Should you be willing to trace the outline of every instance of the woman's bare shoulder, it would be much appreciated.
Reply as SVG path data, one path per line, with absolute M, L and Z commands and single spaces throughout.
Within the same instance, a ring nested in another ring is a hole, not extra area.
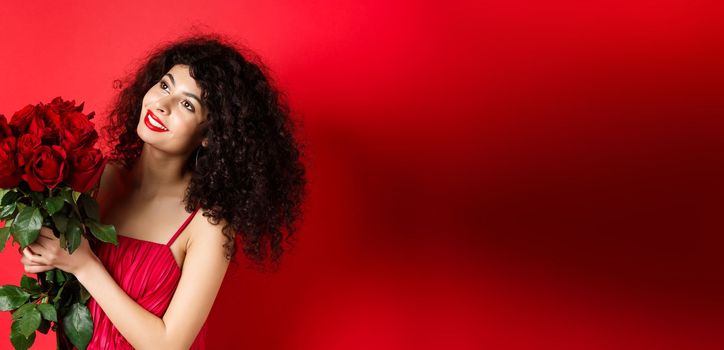
M 123 166 L 121 162 L 116 160 L 107 160 L 105 166 L 108 169 L 112 169 L 112 171 L 123 169 Z
M 226 220 L 221 217 L 215 225 L 210 218 L 202 215 L 205 211 L 202 207 L 196 214 L 201 217 L 196 224 L 195 229 L 191 231 L 192 233 L 189 239 L 189 244 L 191 244 L 195 241 L 203 240 L 209 242 L 209 241 L 223 244 L 225 241 L 225 237 L 223 233 L 223 228 L 228 224 Z
M 123 173 L 124 171 L 123 165 L 119 162 L 110 160 L 106 162 L 106 163 L 102 172 L 101 179 L 101 188 L 106 183 L 114 178 L 119 174 Z
M 123 171 L 123 167 L 121 163 L 114 161 L 107 161 L 105 164 L 101 174 L 100 180 L 97 186 L 97 192 L 102 193 L 107 193 L 111 187 L 108 186 L 114 186 L 114 183 L 116 183 L 116 179 Z M 98 193 L 95 194 L 98 196 Z

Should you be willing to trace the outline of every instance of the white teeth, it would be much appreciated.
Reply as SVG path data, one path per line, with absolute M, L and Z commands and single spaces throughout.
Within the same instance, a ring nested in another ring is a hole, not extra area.
M 167 128 L 162 125 L 149 115 L 147 115 L 148 118 L 151 124 L 159 128 L 166 130 L 168 130 Z

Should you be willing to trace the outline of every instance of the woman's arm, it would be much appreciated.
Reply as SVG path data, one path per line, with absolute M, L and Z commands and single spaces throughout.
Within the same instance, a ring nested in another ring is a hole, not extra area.
M 184 261 L 181 277 L 175 293 L 163 318 L 159 318 L 138 304 L 121 289 L 99 260 L 78 269 L 74 274 L 104 311 L 109 319 L 135 349 L 188 349 L 198 334 L 210 311 L 228 267 L 228 262 L 225 258 L 223 246 L 225 238 L 221 232 L 222 224 L 213 225 L 204 220 L 202 228 L 192 234 Z
M 54 267 L 74 274 L 104 311 L 112 323 L 135 349 L 188 349 L 206 320 L 217 294 L 229 264 L 225 257 L 224 243 L 225 239 L 221 231 L 225 221 L 221 219 L 218 225 L 212 225 L 206 220 L 200 220 L 200 225 L 192 231 L 187 250 L 179 283 L 163 318 L 159 318 L 135 302 L 115 281 L 92 251 L 86 238 L 82 236 L 79 248 L 72 254 L 61 248 L 58 240 L 49 228 L 43 227 L 37 240 L 22 251 L 26 273 L 45 271 Z

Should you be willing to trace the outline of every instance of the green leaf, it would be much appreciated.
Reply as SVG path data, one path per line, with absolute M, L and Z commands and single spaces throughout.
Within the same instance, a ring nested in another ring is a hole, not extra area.
M 19 198 L 22 197 L 22 194 L 11 190 L 3 195 L 2 200 L 0 200 L 0 205 L 5 206 L 12 203 L 16 203 Z
M 42 217 L 39 210 L 33 207 L 28 207 L 21 209 L 12 226 L 12 234 L 15 240 L 18 241 L 23 249 L 36 240 L 42 226 Z
M 4 195 L 10 191 L 10 189 L 0 188 L 0 201 L 4 196 Z
M 47 210 L 49 215 L 53 215 L 54 214 L 63 208 L 64 204 L 64 200 L 63 197 L 57 196 L 55 197 L 50 197 L 45 199 L 45 207 Z
M 32 346 L 35 340 L 36 334 L 33 332 L 29 337 L 25 337 L 18 332 L 12 330 L 10 340 L 15 350 L 26 350 Z
M 81 195 L 82 194 L 81 192 L 73 191 L 72 192 L 72 197 L 74 202 L 77 203 L 78 199 Z
M 57 270 L 56 274 L 55 275 L 55 280 L 58 285 L 60 285 L 64 283 L 67 279 L 66 275 L 67 273 L 61 270 Z
M 44 319 L 50 321 L 57 321 L 57 315 L 56 310 L 54 306 L 49 304 L 39 304 L 38 303 L 37 308 L 40 312 L 43 318 Z
M 64 200 L 66 202 L 72 205 L 75 204 L 72 193 L 72 190 L 68 189 L 63 189 L 59 194 Z
M 40 290 L 40 286 L 37 280 L 24 274 L 23 274 L 21 278 L 20 286 L 25 289 L 31 292 L 39 292 Z
M 76 303 L 72 305 L 67 314 L 63 319 L 64 330 L 70 341 L 80 350 L 85 350 L 92 337 L 93 327 L 92 319 L 89 311 L 87 307 L 79 303 Z
M 6 311 L 13 310 L 17 308 L 27 302 L 31 294 L 30 294 L 23 290 L 19 287 L 12 285 L 5 285 L 0 287 L 0 311 Z
M 35 305 L 33 303 L 33 307 L 29 309 L 20 317 L 14 321 L 11 327 L 13 331 L 17 331 L 27 338 L 28 337 L 35 332 L 40 325 L 41 317 L 41 313 L 34 307 Z
M 82 208 L 87 217 L 96 221 L 100 221 L 99 214 L 99 208 L 98 204 L 95 199 L 84 193 L 79 199 L 79 204 Z
M 55 279 L 56 269 L 50 269 L 52 270 L 45 271 L 45 281 L 47 281 L 51 283 L 54 283 Z
M 54 223 L 57 230 L 62 234 L 66 232 L 67 228 L 68 217 L 65 215 L 61 213 L 57 213 L 51 217 Z
M 67 224 L 67 229 L 65 235 L 67 241 L 69 254 L 71 254 L 80 246 L 82 230 L 80 221 L 74 217 L 70 217 Z
M 61 298 L 64 290 L 65 285 L 64 283 L 58 291 L 56 295 L 53 299 L 53 304 L 57 304 Z
M 7 241 L 8 241 L 11 231 L 11 227 L 2 227 L 4 228 L 0 228 L 0 252 L 2 252 L 3 251 Z
M 17 320 L 23 317 L 29 310 L 34 309 L 36 308 L 36 304 L 32 303 L 28 303 L 24 304 L 14 311 L 12 313 L 12 320 Z
M 5 218 L 13 215 L 14 213 L 18 203 L 14 202 L 4 206 L 0 209 L 0 218 L 4 219 Z
M 86 224 L 90 229 L 92 234 L 97 238 L 102 241 L 109 243 L 118 244 L 117 237 L 116 228 L 112 225 L 104 225 L 92 220 L 87 220 Z

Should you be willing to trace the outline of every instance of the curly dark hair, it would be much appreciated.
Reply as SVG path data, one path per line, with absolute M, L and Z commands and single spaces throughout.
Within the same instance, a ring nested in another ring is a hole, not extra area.
M 215 226 L 222 219 L 226 221 L 223 232 L 227 239 L 225 246 L 227 260 L 234 260 L 236 237 L 240 236 L 244 254 L 259 267 L 263 267 L 270 254 L 274 270 L 278 268 L 278 264 L 284 250 L 281 243 L 288 242 L 297 229 L 296 225 L 301 217 L 301 204 L 306 194 L 305 169 L 301 161 L 303 144 L 293 137 L 297 127 L 291 118 L 290 111 L 283 95 L 273 85 L 260 59 L 249 50 L 218 34 L 196 34 L 161 44 L 143 59 L 138 67 L 120 82 L 121 91 L 108 109 L 108 125 L 102 129 L 112 148 L 108 159 L 130 170 L 141 153 L 143 142 L 136 133 L 144 95 L 154 85 L 176 64 L 188 65 L 190 74 L 202 90 L 202 97 L 208 109 L 208 119 L 202 130 L 208 141 L 207 147 L 198 149 L 199 154 L 192 153 L 186 163 L 186 170 L 193 174 L 184 196 L 186 212 L 192 212 L 197 205 L 204 209 L 204 214 Z

